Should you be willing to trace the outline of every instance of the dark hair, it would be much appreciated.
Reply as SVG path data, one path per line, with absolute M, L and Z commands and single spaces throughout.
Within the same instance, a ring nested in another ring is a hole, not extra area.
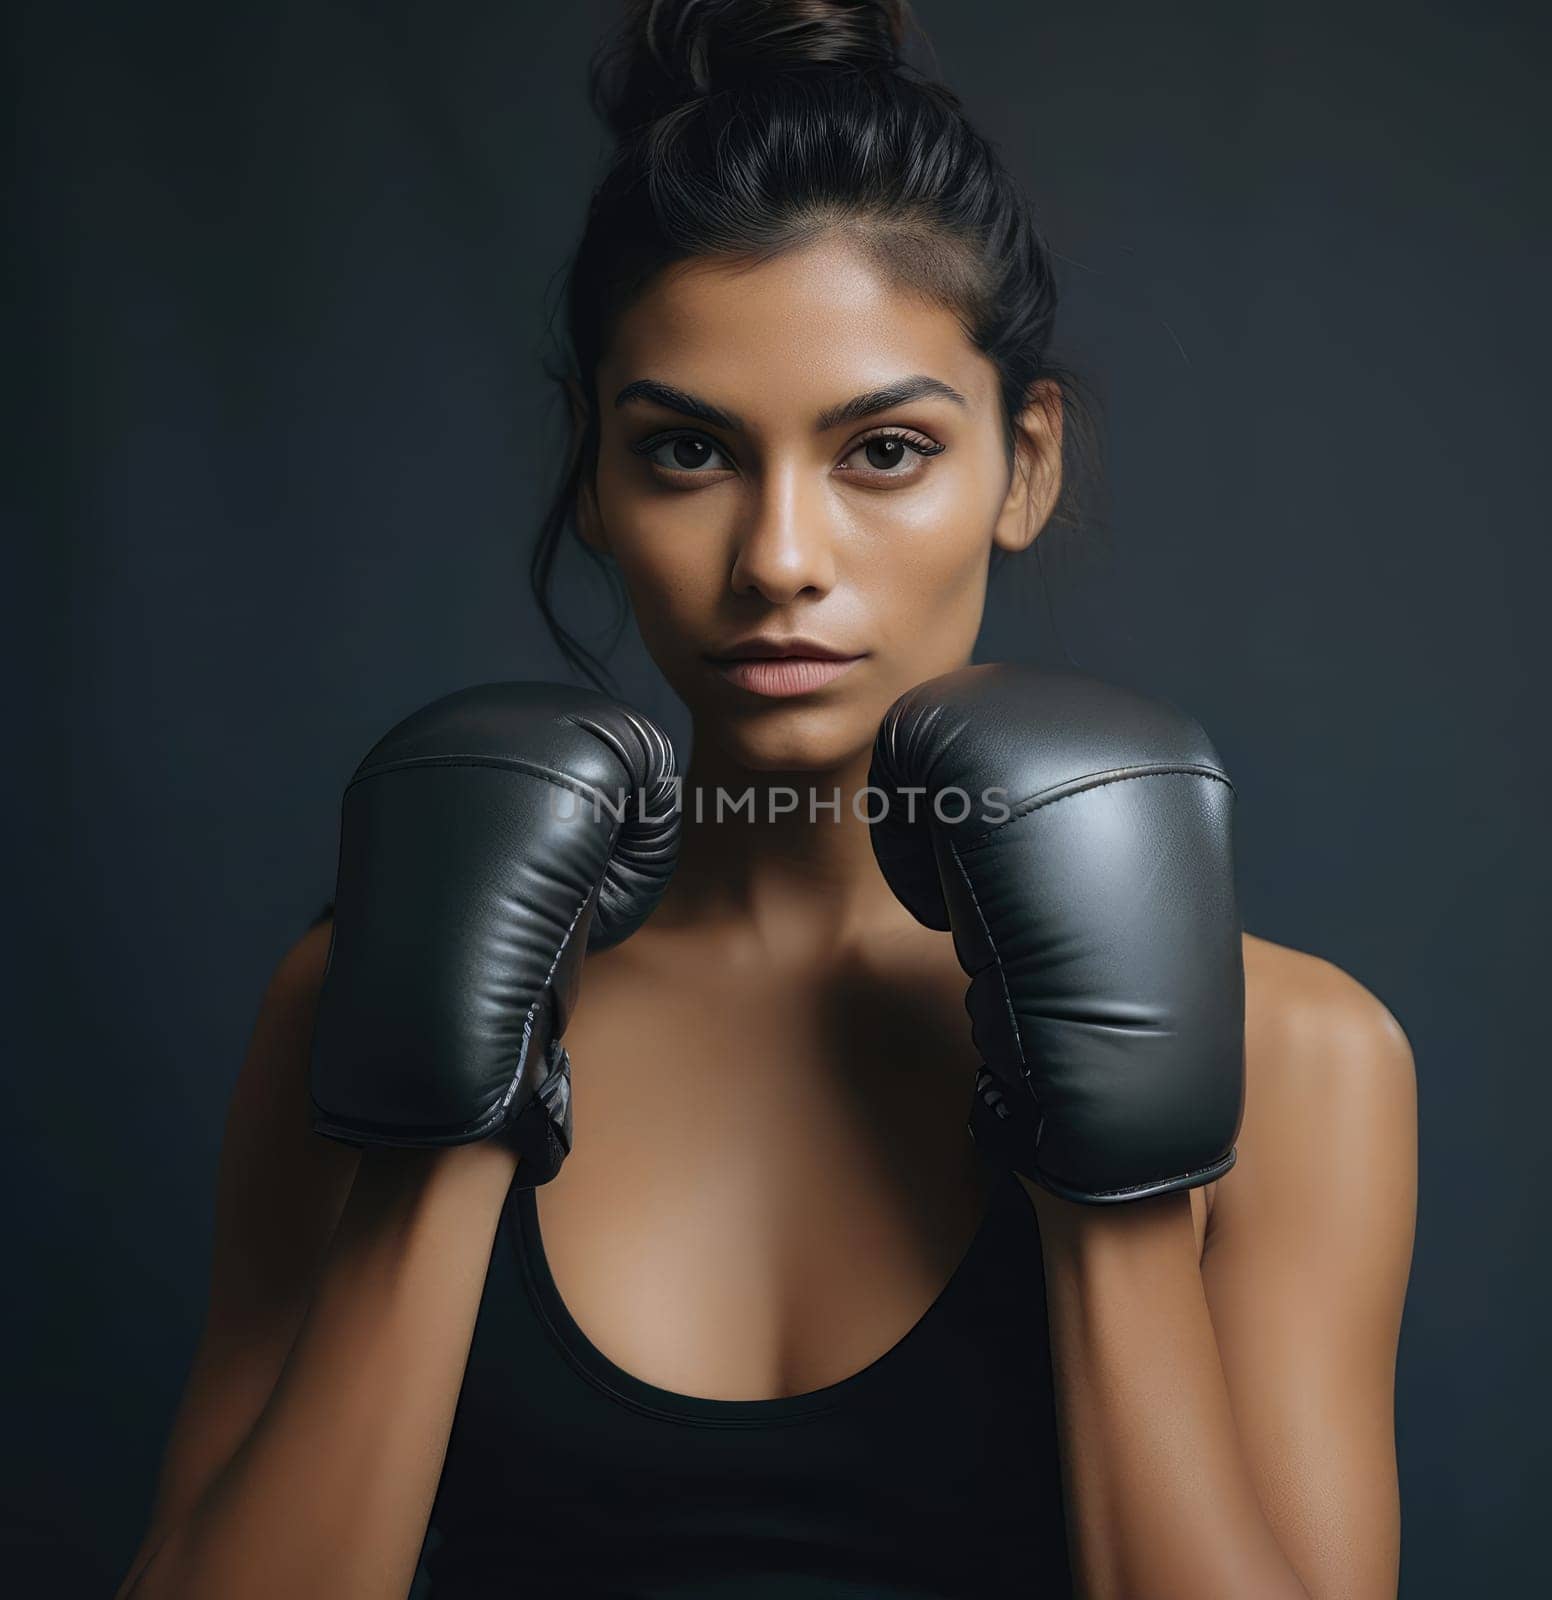
M 661 269 L 689 257 L 720 254 L 758 262 L 840 228 L 890 277 L 956 311 L 969 338 L 999 369 L 1006 452 L 1014 460 L 1015 418 L 1037 393 L 1058 396 L 1063 414 L 1063 488 L 1054 521 L 1075 522 L 1075 495 L 1098 446 L 1092 403 L 1078 379 L 1049 355 L 1058 295 L 1052 261 L 1025 196 L 991 144 L 971 126 L 957 97 L 901 59 L 909 29 L 918 31 L 905 0 L 628 0 L 623 24 L 592 58 L 591 103 L 616 137 L 612 164 L 596 191 L 564 284 L 566 350 L 546 371 L 567 393 L 572 413 L 571 446 L 532 555 L 531 578 L 539 610 L 566 660 L 598 686 L 608 688 L 608 666 L 559 620 L 552 595 L 556 561 L 575 516 L 578 491 L 595 470 L 599 433 L 596 370 L 620 314 Z M 582 545 L 614 588 L 617 639 L 625 618 L 624 589 L 611 562 Z

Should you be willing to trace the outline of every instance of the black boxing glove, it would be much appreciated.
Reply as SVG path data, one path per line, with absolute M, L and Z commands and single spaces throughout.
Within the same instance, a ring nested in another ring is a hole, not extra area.
M 922 924 L 949 931 L 970 982 L 966 1003 L 981 1061 L 970 1120 L 979 1146 L 1063 1198 L 1087 1202 L 1124 1201 L 1210 1182 L 1232 1167 L 1243 1102 L 1243 969 L 1231 850 L 1232 788 L 1214 749 L 1196 723 L 1166 704 L 1072 672 L 1002 664 L 968 667 L 917 686 L 891 706 L 877 736 L 869 781 L 889 802 L 870 831 L 876 858 L 897 896 Z
M 333 931 L 313 1037 L 310 1083 L 317 1131 L 365 1145 L 442 1146 L 503 1134 L 523 1152 L 516 1181 L 527 1187 L 553 1178 L 571 1145 L 569 1060 L 559 1044 L 577 994 L 584 951 L 618 943 L 642 924 L 661 894 L 673 869 L 679 823 L 672 745 L 646 717 L 599 694 L 540 682 L 472 687 L 437 700 L 398 724 L 368 752 L 344 793 Z

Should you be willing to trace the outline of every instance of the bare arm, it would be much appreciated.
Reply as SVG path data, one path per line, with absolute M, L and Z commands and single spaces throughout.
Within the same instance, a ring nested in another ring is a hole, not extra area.
M 1068 1513 L 1078 1591 L 1094 1600 L 1178 1595 L 1369 1600 L 1396 1593 L 1398 1519 L 1392 1421 L 1394 1357 L 1411 1250 L 1415 1188 L 1415 1103 L 1410 1050 L 1392 1017 L 1360 986 L 1325 964 L 1282 951 L 1293 967 L 1269 974 L 1260 955 L 1246 993 L 1267 999 L 1266 977 L 1276 978 L 1277 1000 L 1250 1009 L 1249 1080 L 1239 1165 L 1219 1185 L 1203 1257 L 1198 1258 L 1187 1195 L 1178 1194 L 1120 1207 L 1077 1207 L 1030 1188 L 1041 1220 Z
M 1416 1086 L 1412 1053 L 1402 1030 L 1383 1004 L 1328 962 L 1264 945 L 1259 960 L 1273 966 L 1284 1004 L 1265 1007 L 1252 1024 L 1252 1042 L 1266 1062 L 1241 1143 L 1249 1157 L 1220 1187 L 1203 1255 L 1202 1274 L 1238 1426 L 1267 1518 L 1313 1595 L 1395 1596 L 1398 1581 L 1400 1516 L 1394 1436 L 1394 1375 L 1401 1319 L 1412 1255 L 1417 1185 Z
M 223 1146 L 210 1303 L 205 1332 L 170 1440 L 151 1526 L 119 1595 L 144 1600 L 197 1595 L 403 1596 L 410 1584 L 440 1472 L 499 1211 L 515 1169 L 515 1156 L 495 1142 L 446 1152 L 374 1151 L 361 1157 L 310 1133 L 307 1088 L 307 1051 L 329 935 L 326 927 L 308 934 L 283 961 L 269 986 L 234 1096 Z

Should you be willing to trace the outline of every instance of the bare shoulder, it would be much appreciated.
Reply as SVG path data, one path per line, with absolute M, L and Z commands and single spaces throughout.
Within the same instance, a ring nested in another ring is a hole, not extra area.
M 331 919 L 313 925 L 282 954 L 266 981 L 249 1045 L 233 1093 L 228 1123 L 235 1117 L 285 1108 L 293 1111 L 305 1095 L 312 1031 L 326 968 L 333 926 Z
M 304 1021 L 310 1029 L 323 983 L 333 932 L 333 918 L 326 918 L 310 927 L 283 952 L 268 978 L 263 1003 L 263 1010 L 280 1013 L 296 1021 Z
M 272 975 L 272 983 L 281 992 L 310 998 L 315 1002 L 322 982 L 333 932 L 333 918 L 329 916 L 313 924 L 283 953 Z
M 1392 1094 L 1412 1090 L 1413 1058 L 1406 1034 L 1385 1004 L 1334 962 L 1245 934 L 1245 968 L 1246 1102 L 1252 1090 L 1260 1096 L 1317 1096 L 1331 1106 L 1329 1096 L 1361 1096 L 1378 1088 Z
M 1315 1238 L 1320 1215 L 1328 1213 L 1333 1229 L 1357 1224 L 1360 1211 L 1379 1230 L 1409 1235 L 1415 1198 L 1416 1088 L 1413 1054 L 1404 1029 L 1383 1002 L 1354 977 L 1326 959 L 1246 935 L 1246 1099 L 1236 1167 L 1216 1186 L 1212 1214 L 1215 1229 L 1236 1215 L 1254 1215 L 1265 1225 L 1280 1216 L 1304 1238 Z
M 1246 983 L 1247 1072 L 1247 1097 L 1252 1087 L 1259 1093 L 1360 1095 L 1376 1084 L 1392 1092 L 1413 1083 L 1413 1060 L 1410 1044 L 1400 1024 L 1382 1001 L 1350 974 L 1324 958 L 1246 934 L 1243 943 Z

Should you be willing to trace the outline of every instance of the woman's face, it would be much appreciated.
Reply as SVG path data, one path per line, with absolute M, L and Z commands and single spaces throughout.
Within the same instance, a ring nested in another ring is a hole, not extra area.
M 1049 513 L 1059 452 L 1044 407 L 1019 419 L 1021 446 L 1034 476 L 1010 469 L 1004 453 L 996 368 L 968 341 L 953 313 L 892 287 L 853 246 L 833 237 L 756 267 L 701 258 L 668 269 L 628 308 L 596 376 L 601 438 L 595 487 L 579 508 L 583 537 L 612 554 L 621 570 L 646 647 L 693 715 L 698 743 L 709 740 L 738 765 L 758 771 L 833 770 L 870 747 L 883 713 L 897 696 L 920 681 L 968 663 L 980 625 L 991 549 L 1025 546 Z

